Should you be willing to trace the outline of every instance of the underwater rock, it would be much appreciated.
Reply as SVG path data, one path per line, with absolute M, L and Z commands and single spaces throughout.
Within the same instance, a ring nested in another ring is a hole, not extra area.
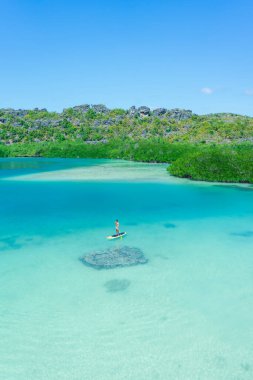
M 251 191 L 252 193 L 253 189 L 253 186 L 251 185 L 244 186 L 240 185 L 232 185 L 224 184 L 222 185 L 212 185 L 215 187 L 223 188 L 228 189 L 232 189 L 242 191 Z
M 246 362 L 247 363 L 241 363 L 241 365 L 240 365 L 243 370 L 247 372 L 251 371 L 251 365 L 250 364 Z
M 231 233 L 232 236 L 245 237 L 253 237 L 253 231 L 243 231 L 241 232 L 235 232 Z
M 168 229 L 171 228 L 176 228 L 176 225 L 172 223 L 166 223 L 165 222 L 164 227 Z
M 23 246 L 22 244 L 18 242 L 18 236 L 13 235 L 15 236 L 10 236 L 4 237 L 0 239 L 0 251 L 11 250 L 16 250 L 22 248 Z
M 116 279 L 108 281 L 104 284 L 104 285 L 107 290 L 107 292 L 111 292 L 112 293 L 126 290 L 129 286 L 130 285 L 130 281 L 126 279 L 118 280 L 120 279 Z
M 109 269 L 117 267 L 122 267 L 136 265 L 140 264 L 144 264 L 148 262 L 143 253 L 139 248 L 125 246 L 118 248 L 111 248 L 101 251 L 96 251 L 86 255 L 80 258 L 80 261 L 84 264 L 93 267 L 97 269 Z

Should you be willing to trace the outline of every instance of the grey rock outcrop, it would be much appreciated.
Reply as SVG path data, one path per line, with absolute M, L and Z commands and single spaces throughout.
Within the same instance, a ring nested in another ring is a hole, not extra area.
M 31 111 L 27 110 L 17 109 L 17 110 L 10 108 L 6 108 L 4 109 L 0 109 L 0 111 L 1 111 L 8 115 L 16 117 L 23 117 L 29 113 Z
M 167 109 L 165 108 L 158 108 L 153 110 L 153 115 L 156 116 L 160 116 L 164 115 L 167 111 Z
M 101 125 L 101 121 L 99 120 L 95 120 L 93 124 L 93 127 L 99 127 Z
M 146 138 L 147 134 L 147 131 L 145 130 L 143 130 L 141 134 L 142 137 L 145 138 Z
M 91 105 L 91 109 L 93 109 L 96 113 L 100 113 L 105 114 L 110 112 L 110 111 L 106 106 L 101 104 L 96 104 L 98 105 Z
M 138 113 L 137 108 L 134 106 L 132 106 L 128 111 L 129 116 L 132 117 L 136 116 Z
M 107 126 L 111 126 L 114 125 L 114 120 L 110 118 L 108 119 L 103 121 L 103 125 Z
M 26 130 L 29 132 L 32 132 L 38 130 L 39 128 L 39 126 L 32 126 L 34 127 L 30 127 Z
M 185 120 L 190 118 L 194 115 L 193 114 L 191 110 L 186 110 L 175 108 L 177 109 L 173 109 L 169 110 L 167 114 L 169 119 L 173 119 L 178 121 L 183 120 Z
M 81 105 L 73 107 L 73 110 L 84 113 L 88 112 L 90 108 L 90 105 L 88 104 L 83 104 L 85 105 Z
M 142 106 L 138 108 L 138 112 L 141 117 L 145 117 L 149 116 L 151 111 L 150 112 L 150 108 L 145 106 Z

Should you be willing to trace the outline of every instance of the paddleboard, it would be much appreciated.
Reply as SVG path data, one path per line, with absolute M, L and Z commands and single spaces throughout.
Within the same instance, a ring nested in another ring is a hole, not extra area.
M 123 238 L 126 234 L 126 232 L 122 232 L 120 233 L 116 235 L 117 234 L 113 235 L 107 236 L 107 239 L 110 240 L 121 238 Z

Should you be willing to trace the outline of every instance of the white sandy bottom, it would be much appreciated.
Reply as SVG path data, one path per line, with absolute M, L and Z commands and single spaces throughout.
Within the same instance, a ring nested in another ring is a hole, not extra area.
M 92 168 L 85 169 L 94 180 L 54 181 L 56 172 L 51 172 L 52 180 L 46 180 L 49 173 L 41 173 L 41 181 L 34 180 L 34 175 L 18 177 L 19 181 L 2 181 L 0 207 L 2 218 L 0 229 L 0 376 L 5 380 L 42 380 L 46 379 L 101 380 L 152 380 L 156 379 L 201 380 L 253 380 L 253 257 L 252 253 L 253 231 L 253 207 L 252 190 L 195 184 L 191 185 L 172 182 L 163 165 L 155 166 L 156 177 L 146 181 L 147 177 L 155 174 L 152 165 L 116 162 L 111 167 L 101 160 L 99 165 L 91 163 Z M 99 271 L 85 266 L 78 259 L 84 253 L 121 245 L 140 248 L 149 260 L 147 264 L 133 267 Z M 122 230 L 129 234 L 121 241 L 108 241 L 104 238 L 113 232 L 113 220 L 119 218 Z M 108 282 L 117 280 L 129 286 L 118 291 L 108 289 Z M 143 181 L 135 171 L 143 173 L 144 165 L 148 168 Z M 124 180 L 116 182 L 107 179 L 118 178 L 124 171 Z M 166 184 L 161 179 L 162 174 L 169 180 Z M 67 170 L 68 175 L 76 169 Z M 123 183 L 126 178 L 133 178 Z
M 170 176 L 167 170 L 168 164 L 153 164 L 130 162 L 131 161 L 113 160 L 108 163 L 104 162 L 100 163 L 98 159 L 99 164 L 91 166 L 85 166 L 77 168 L 73 168 L 64 170 L 58 170 L 46 172 L 42 172 L 34 174 L 22 175 L 10 178 L 11 180 L 24 181 L 137 181 L 168 182 L 178 183 L 183 181 L 171 176 Z
M 253 262 L 250 255 L 252 247 L 248 239 L 230 237 L 229 233 L 243 222 L 230 219 L 221 221 L 215 218 L 207 221 L 199 220 L 178 223 L 176 229 L 166 229 L 160 224 L 138 226 L 139 236 L 134 236 L 135 226 L 128 226 L 128 237 L 118 243 L 141 247 L 149 261 L 148 265 L 99 271 L 84 266 L 78 259 L 80 255 L 94 249 L 94 241 L 96 249 L 112 246 L 116 242 L 107 242 L 96 237 L 105 235 L 106 231 L 99 229 L 50 240 L 28 244 L 25 250 L 6 254 L 1 270 L 0 294 L 3 300 L 0 318 L 1 333 L 0 354 L 0 371 L 4 379 L 86 379 L 90 380 L 129 379 L 200 379 L 211 380 L 252 379 L 253 370 L 252 277 Z M 108 292 L 105 283 L 114 279 L 130 281 L 129 288 L 118 292 Z M 245 228 L 252 220 L 244 218 L 243 223 Z M 157 250 L 158 241 L 163 241 L 163 245 Z M 199 231 L 198 237 L 194 233 L 197 227 Z
M 92 166 L 86 165 L 82 167 L 59 170 L 41 171 L 37 173 L 7 177 L 2 179 L 5 181 L 18 181 L 25 182 L 29 181 L 36 182 L 115 182 L 125 182 L 156 183 L 189 185 L 194 186 L 208 187 L 212 186 L 233 187 L 251 190 L 253 193 L 253 188 L 252 184 L 226 183 L 198 181 L 193 181 L 188 179 L 175 177 L 169 174 L 167 170 L 169 164 L 145 163 L 121 160 L 103 160 L 96 159 L 87 161 L 92 162 Z

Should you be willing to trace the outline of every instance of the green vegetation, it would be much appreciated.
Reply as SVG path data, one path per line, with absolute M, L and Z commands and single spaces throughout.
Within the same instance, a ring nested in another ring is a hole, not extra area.
M 203 143 L 207 144 L 214 143 L 218 144 L 239 143 L 247 141 L 253 141 L 253 118 L 239 115 L 227 114 L 194 115 L 191 111 L 177 109 L 171 110 L 163 109 L 151 110 L 146 107 L 137 108 L 133 107 L 129 110 L 115 109 L 111 110 L 102 105 L 84 105 L 65 109 L 62 113 L 49 112 L 45 109 L 25 110 L 0 109 L 0 143 L 6 144 L 42 142 L 105 142 L 115 139 L 130 139 L 135 141 L 162 138 L 172 143 Z
M 183 156 L 175 161 L 168 169 L 171 174 L 180 177 L 188 178 L 198 180 L 228 182 L 253 183 L 253 145 L 243 145 L 239 146 L 220 146 L 208 147 L 205 149 L 197 148 L 196 151 Z
M 23 156 L 38 157 L 87 158 L 118 158 L 137 161 L 148 162 L 158 162 L 171 163 L 167 170 L 173 175 L 196 180 L 230 182 L 253 183 L 253 144 L 229 145 L 211 145 L 172 143 L 162 139 L 154 139 L 152 140 L 144 140 L 137 142 L 131 140 L 125 141 L 113 140 L 108 143 L 88 144 L 84 144 L 73 142 L 50 143 L 14 144 L 7 146 L 0 146 L 0 155 L 3 157 L 25 157 Z
M 188 144 L 172 144 L 166 140 L 158 139 L 154 139 L 152 140 L 141 140 L 138 142 L 131 140 L 120 141 L 122 140 L 113 140 L 107 143 L 86 144 L 75 142 L 69 142 L 53 143 L 49 142 L 25 144 L 14 144 L 0 147 L 0 155 L 3 157 L 45 157 L 80 158 L 118 158 L 137 161 L 148 162 L 160 162 L 169 163 L 174 161 L 183 155 L 195 151 L 196 146 Z
M 102 105 L 82 105 L 66 109 L 61 113 L 49 112 L 45 109 L 24 110 L 0 109 L 0 156 L 5 157 L 33 156 L 42 157 L 119 158 L 147 162 L 163 162 L 172 164 L 168 169 L 172 175 L 199 180 L 235 182 L 253 182 L 253 118 L 245 116 L 230 114 L 195 115 L 191 111 L 176 109 L 171 110 L 160 108 L 152 111 L 147 107 L 136 108 L 132 106 L 129 110 L 117 109 L 109 109 Z

